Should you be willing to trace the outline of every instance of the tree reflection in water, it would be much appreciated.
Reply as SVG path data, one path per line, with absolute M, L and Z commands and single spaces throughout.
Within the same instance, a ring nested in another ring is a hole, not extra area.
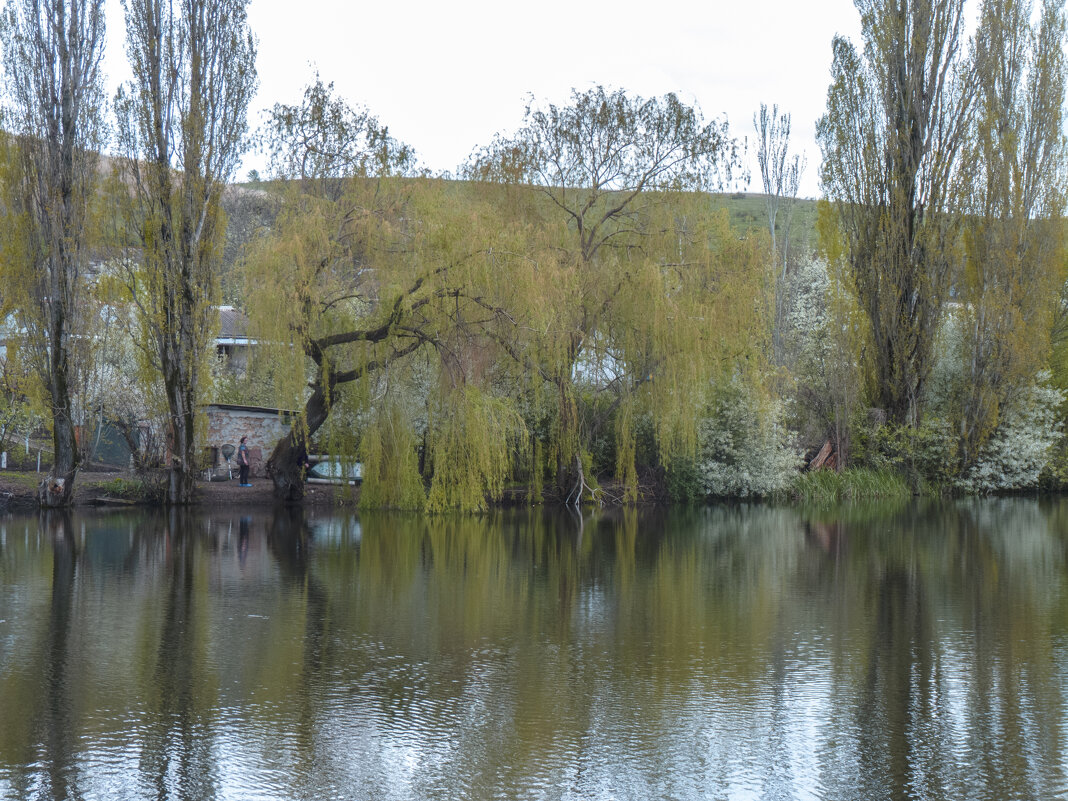
M 94 515 L 4 521 L 0 527 L 0 706 L 17 723 L 0 726 L 0 797 L 209 798 L 489 798 L 803 797 L 845 799 L 1054 797 L 1065 792 L 1068 611 L 1065 569 L 1068 505 L 1021 500 L 804 510 L 760 506 L 603 514 L 500 512 L 479 517 L 307 515 L 297 510 L 248 514 Z

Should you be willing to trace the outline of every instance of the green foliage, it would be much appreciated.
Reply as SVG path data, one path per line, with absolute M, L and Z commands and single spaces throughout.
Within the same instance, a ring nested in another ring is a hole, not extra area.
M 790 498 L 800 501 L 824 504 L 848 501 L 881 498 L 907 498 L 913 496 L 913 490 L 901 473 L 891 469 L 853 468 L 845 471 L 821 470 L 803 472 L 796 475 L 786 491 Z
M 703 495 L 715 497 L 745 497 L 770 495 L 785 487 L 801 464 L 800 455 L 783 423 L 781 405 L 771 400 L 762 398 L 758 392 L 736 380 L 718 385 L 700 423 L 699 447 L 697 467 L 700 473 Z M 678 492 L 685 485 L 680 482 Z
M 93 310 L 85 301 L 85 278 L 97 229 L 93 208 L 99 179 L 99 152 L 106 136 L 103 109 L 101 61 L 104 47 L 104 5 L 102 0 L 78 0 L 50 4 L 27 0 L 7 0 L 0 18 L 0 59 L 3 65 L 2 117 L 5 129 L 0 147 L 0 283 L 4 315 L 14 313 L 27 361 L 38 373 L 53 439 L 54 461 L 48 481 L 53 491 L 40 494 L 40 501 L 50 507 L 70 504 L 79 461 L 74 415 L 77 372 L 85 357 L 76 350 L 92 348 L 92 338 L 86 328 Z
M 210 344 L 217 317 L 213 308 L 218 296 L 218 267 L 222 259 L 226 222 L 220 199 L 246 144 L 246 109 L 256 87 L 256 44 L 247 22 L 247 0 L 227 0 L 160 6 L 148 0 L 129 0 L 124 6 L 132 78 L 115 96 L 120 179 L 115 197 L 120 200 L 128 259 L 123 261 L 130 302 L 136 306 L 143 353 L 162 384 L 167 402 L 172 474 L 169 495 L 170 503 L 189 503 L 194 490 L 198 432 L 204 420 L 197 412 L 208 382 Z
M 637 438 L 635 432 L 635 423 L 631 408 L 626 405 L 620 408 L 616 416 L 616 431 L 615 440 L 620 446 L 616 449 L 615 470 L 616 478 L 624 488 L 623 503 L 632 503 L 638 501 L 638 480 L 636 462 Z
M 955 426 L 935 413 L 928 414 L 920 427 L 888 425 L 857 427 L 855 459 L 871 469 L 891 472 L 901 476 L 916 490 L 963 491 L 969 493 L 986 493 L 1038 488 L 1044 470 L 1046 482 L 1056 484 L 1063 438 L 1057 411 L 1065 395 L 1048 384 L 1048 374 L 1042 374 L 1039 380 L 1015 394 L 1002 409 L 998 426 L 967 470 L 961 470 L 956 450 L 960 441 Z M 942 406 L 942 401 L 934 400 L 933 412 Z M 938 389 L 941 383 L 934 382 L 931 388 Z
M 524 461 L 534 484 L 542 479 L 542 464 L 555 476 L 572 472 L 581 451 L 592 455 L 595 474 L 619 473 L 633 492 L 639 467 L 694 450 L 696 424 L 692 410 L 708 377 L 734 370 L 737 357 L 759 349 L 752 322 L 759 311 L 753 289 L 761 284 L 762 249 L 756 239 L 739 240 L 723 212 L 712 212 L 704 195 L 650 196 L 616 227 L 619 235 L 588 264 L 575 254 L 571 233 L 550 197 L 539 188 L 384 177 L 352 178 L 337 184 L 338 198 L 309 193 L 289 194 L 269 236 L 256 243 L 246 259 L 248 302 L 255 333 L 274 369 L 280 407 L 305 405 L 309 378 L 331 417 L 345 409 L 358 433 L 375 404 L 399 400 L 413 430 L 435 433 L 427 414 L 440 422 L 455 386 L 475 387 L 486 398 L 511 399 L 538 445 Z M 556 483 L 559 498 L 574 487 L 574 479 Z M 620 425 L 624 408 L 641 427 Z M 482 498 L 483 492 L 463 492 L 465 499 Z M 308 424 L 311 436 L 324 423 Z
M 441 512 L 451 509 L 482 511 L 486 508 L 488 500 L 498 500 L 504 488 L 504 482 L 519 454 L 526 449 L 527 432 L 522 420 L 508 401 L 484 395 L 475 388 L 464 386 L 445 397 L 431 423 L 429 435 L 428 469 L 432 479 L 427 500 L 427 511 Z
M 255 352 L 251 354 L 245 369 L 240 371 L 235 370 L 230 359 L 219 355 L 211 360 L 211 369 L 212 401 L 220 403 L 242 404 L 265 407 L 273 407 L 277 401 L 279 394 L 275 386 L 275 364 Z
M 1061 409 L 1057 410 L 1056 418 L 1061 434 L 1048 452 L 1045 466 L 1039 476 L 1038 489 L 1049 490 L 1061 492 L 1068 488 L 1068 437 L 1064 436 L 1063 427 L 1063 403 Z
M 25 436 L 35 427 L 40 417 L 39 411 L 35 408 L 30 396 L 39 378 L 22 364 L 19 355 L 19 348 L 13 343 L 9 342 L 0 352 L 0 451 L 8 450 L 7 443 L 21 434 Z
M 388 508 L 407 510 L 423 510 L 426 500 L 416 450 L 416 439 L 405 417 L 394 404 L 379 410 L 366 429 L 361 440 L 359 452 L 362 466 L 362 484 L 360 494 L 360 507 L 365 509 Z
M 1063 284 L 1068 261 L 1063 222 L 1065 195 L 1063 112 L 1066 79 L 1064 2 L 1044 2 L 1039 20 L 1032 26 L 1031 2 L 989 0 L 983 5 L 974 57 L 978 92 L 974 136 L 968 147 L 969 185 L 964 243 L 965 265 L 957 285 L 959 305 L 952 313 L 952 343 L 959 356 L 951 390 L 944 395 L 945 413 L 958 433 L 958 461 L 968 486 L 988 486 L 992 479 L 979 464 L 990 460 L 985 448 L 998 431 L 1015 424 L 1002 419 L 1013 402 L 1021 397 L 1047 363 L 1059 287 Z
M 675 458 L 667 468 L 665 479 L 665 487 L 669 500 L 676 504 L 694 504 L 704 502 L 707 498 L 703 473 L 694 459 L 690 458 Z
M 96 494 L 138 503 L 151 504 L 162 504 L 166 498 L 166 482 L 164 476 L 159 472 L 155 474 L 147 474 L 134 478 L 115 478 L 105 482 L 99 482 L 89 485 Z
M 334 94 L 333 83 L 325 84 L 317 75 L 315 82 L 306 87 L 301 105 L 275 104 L 269 113 L 269 119 L 260 137 L 266 147 L 272 177 L 300 181 L 305 191 L 336 197 L 346 189 L 340 179 L 408 173 L 414 166 L 415 154 L 411 147 L 392 138 L 387 127 L 366 109 L 354 109 Z
M 1040 476 L 1054 458 L 1058 444 L 1062 441 L 1063 424 L 1057 415 L 1058 409 L 1064 401 L 1065 393 L 1048 385 L 1048 374 L 1042 374 L 1036 383 L 1012 396 L 1000 416 L 999 425 L 968 470 L 956 480 L 956 486 L 969 492 L 983 493 L 1034 488 L 1038 486 Z
M 585 247 L 595 249 L 604 242 L 605 231 L 598 231 L 597 222 L 613 216 L 611 193 L 720 187 L 739 164 L 740 143 L 729 136 L 726 120 L 705 123 L 699 109 L 685 105 L 674 93 L 649 99 L 598 86 L 584 92 L 573 89 L 569 105 L 539 105 L 532 97 L 528 104 L 523 127 L 512 137 L 497 136 L 492 144 L 475 153 L 462 170 L 467 178 L 505 183 L 531 183 L 563 192 L 592 188 L 589 206 L 579 215 L 595 225 L 579 226 Z
M 1020 364 L 1003 366 L 996 376 L 973 378 L 977 358 L 972 350 L 978 329 L 975 317 L 966 310 L 947 318 L 939 339 L 942 355 L 934 369 L 929 387 L 929 418 L 953 434 L 951 441 L 945 443 L 945 480 L 965 492 L 985 493 L 1037 487 L 1041 473 L 1050 465 L 1046 480 L 1053 480 L 1061 436 L 1065 391 L 1054 386 L 1050 372 L 1043 370 L 1028 378 L 1027 367 L 1035 368 L 1036 351 L 1043 352 L 1041 332 L 1024 331 L 1035 340 L 1016 353 Z M 992 342 L 988 332 L 981 336 L 993 349 L 1002 351 L 995 360 L 1007 358 L 1016 347 L 1008 341 Z M 981 397 L 988 406 L 980 414 L 971 404 Z M 973 415 L 965 420 L 963 411 L 973 407 Z M 1014 332 L 1007 339 L 1020 338 Z M 993 359 L 992 349 L 986 354 Z
M 854 452 L 855 462 L 880 472 L 889 471 L 902 476 L 915 491 L 924 491 L 929 488 L 945 490 L 951 487 L 955 478 L 954 439 L 947 423 L 929 416 L 919 427 L 889 423 L 868 428 L 858 428 Z
M 474 154 L 463 170 L 466 177 L 504 185 L 506 225 L 519 236 L 513 247 L 526 258 L 516 264 L 508 308 L 526 341 L 507 351 L 520 365 L 554 387 L 556 404 L 548 451 L 555 464 L 557 491 L 565 496 L 576 483 L 583 453 L 592 454 L 598 467 L 615 465 L 632 491 L 631 455 L 635 443 L 619 440 L 632 429 L 611 418 L 622 406 L 653 418 L 662 461 L 693 450 L 697 439 L 693 410 L 711 376 L 720 375 L 760 346 L 754 317 L 759 314 L 765 255 L 756 238 L 737 239 L 726 213 L 713 213 L 707 196 L 681 191 L 722 186 L 738 163 L 739 143 L 728 136 L 726 122 L 706 123 L 699 112 L 670 95 L 650 100 L 601 87 L 573 94 L 567 106 L 530 104 L 522 128 Z
M 779 372 L 768 374 L 771 267 L 765 236 L 741 236 L 710 196 L 686 190 L 723 181 L 737 156 L 723 124 L 708 125 L 673 97 L 649 101 L 602 89 L 574 94 L 568 106 L 531 105 L 523 128 L 473 155 L 465 170 L 472 183 L 405 178 L 409 153 L 368 113 L 346 107 L 321 82 L 309 89 L 302 105 L 276 108 L 273 123 L 275 173 L 302 178 L 301 187 L 283 193 L 277 218 L 246 258 L 246 285 L 256 333 L 274 370 L 275 405 L 306 408 L 297 430 L 306 438 L 320 430 L 336 451 L 354 459 L 357 446 L 369 474 L 362 503 L 399 503 L 374 483 L 371 451 L 394 486 L 408 486 L 402 505 L 417 505 L 415 474 L 429 482 L 429 508 L 483 508 L 510 476 L 528 478 L 535 490 L 552 474 L 558 499 L 613 472 L 633 501 L 641 476 L 662 475 L 672 497 L 769 494 L 784 485 L 798 461 L 776 392 L 791 387 L 789 411 L 808 445 L 833 437 L 842 464 L 850 454 L 851 429 L 867 416 L 864 386 L 906 427 L 858 428 L 855 456 L 865 465 L 901 472 L 914 486 L 954 482 L 944 457 L 955 452 L 944 423 L 918 425 L 951 264 L 962 262 L 958 200 L 946 185 L 926 186 L 932 209 L 910 207 L 900 188 L 939 169 L 956 175 L 956 153 L 920 153 L 921 168 L 911 179 L 892 133 L 862 129 L 864 142 L 845 141 L 844 115 L 856 89 L 862 118 L 878 121 L 892 100 L 877 92 L 878 67 L 865 63 L 858 88 L 848 84 L 846 65 L 867 60 L 839 41 L 836 81 L 822 135 L 835 155 L 863 157 L 868 196 L 850 199 L 842 190 L 820 209 L 821 259 L 797 263 L 783 284 L 789 298 L 776 298 Z M 845 182 L 859 162 L 846 159 L 827 168 L 826 176 Z M 952 68 L 959 55 L 937 41 L 928 52 Z M 872 2 L 865 32 L 886 30 Z M 912 363 L 891 365 L 889 351 L 915 353 Z M 893 371 L 901 380 L 892 399 L 884 390 Z M 955 77 L 946 88 L 948 105 L 959 102 Z M 886 321 L 903 323 L 896 333 L 886 334 Z
M 805 157 L 796 154 L 790 157 L 791 114 L 780 113 L 776 105 L 770 111 L 765 103 L 761 103 L 759 112 L 753 116 L 754 128 L 757 135 L 756 150 L 765 199 L 772 258 L 771 279 L 767 294 L 774 309 L 772 313 L 771 360 L 776 365 L 783 365 L 785 358 L 783 332 L 789 290 L 788 281 L 798 261 L 792 251 L 790 234 L 800 181 L 805 167 Z
M 782 335 L 784 360 L 792 372 L 793 386 L 790 392 L 790 424 L 798 433 L 802 449 L 818 448 L 830 437 L 835 447 L 840 466 L 847 464 L 850 457 L 850 423 L 854 416 L 862 395 L 863 375 L 860 365 L 866 324 L 852 294 L 844 287 L 842 277 L 827 269 L 827 262 L 815 258 L 801 262 L 788 278 L 788 300 L 785 305 Z
M 821 185 L 837 216 L 841 258 L 868 321 L 871 345 L 867 352 L 874 378 L 874 401 L 894 423 L 919 424 L 923 394 L 934 354 L 933 344 L 952 282 L 965 181 L 961 180 L 962 156 L 970 115 L 971 75 L 963 56 L 963 1 L 900 4 L 879 0 L 856 0 L 861 14 L 863 49 L 836 36 L 827 108 L 816 129 L 823 154 Z

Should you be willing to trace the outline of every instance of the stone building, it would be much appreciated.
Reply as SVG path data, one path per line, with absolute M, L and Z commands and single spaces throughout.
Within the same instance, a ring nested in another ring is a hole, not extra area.
M 279 439 L 289 432 L 292 416 L 290 412 L 260 407 L 229 404 L 211 404 L 204 407 L 208 422 L 206 445 L 208 463 L 212 470 L 225 472 L 226 462 L 222 455 L 222 447 L 228 443 L 236 450 L 242 436 L 248 436 L 251 476 L 264 476 L 267 459 Z M 236 469 L 236 457 L 231 457 L 231 465 Z

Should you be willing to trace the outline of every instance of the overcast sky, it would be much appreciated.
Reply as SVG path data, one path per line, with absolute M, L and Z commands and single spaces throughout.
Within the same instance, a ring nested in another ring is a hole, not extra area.
M 264 110 L 277 102 L 296 103 L 317 70 L 350 104 L 367 106 L 398 138 L 414 146 L 423 164 L 434 171 L 454 170 L 475 147 L 489 142 L 496 131 L 511 132 L 520 124 L 527 95 L 553 102 L 566 102 L 571 87 L 583 90 L 599 84 L 649 96 L 673 91 L 700 106 L 707 118 L 726 115 L 735 136 L 753 138 L 753 116 L 761 101 L 793 114 L 793 140 L 808 158 L 801 194 L 817 196 L 819 152 L 814 139 L 814 123 L 823 111 L 829 78 L 832 37 L 839 32 L 857 41 L 860 20 L 851 0 L 730 0 L 637 2 L 630 0 L 545 0 L 533 3 L 470 0 L 355 3 L 342 0 L 251 0 L 248 16 L 258 40 L 259 93 L 250 110 L 250 123 L 258 126 Z M 120 0 L 108 0 L 108 44 L 106 67 L 112 87 L 127 74 Z M 262 159 L 251 153 L 241 171 L 261 165 Z M 749 191 L 760 189 L 755 160 Z

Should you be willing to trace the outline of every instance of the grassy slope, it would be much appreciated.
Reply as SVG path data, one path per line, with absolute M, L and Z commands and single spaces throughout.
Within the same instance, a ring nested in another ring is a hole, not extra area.
M 730 215 L 732 227 L 741 232 L 766 230 L 768 217 L 765 194 L 754 194 L 736 193 L 730 195 L 724 194 L 712 196 L 713 206 L 717 208 L 727 208 Z M 804 251 L 811 251 L 816 245 L 815 224 L 816 226 L 817 201 L 810 199 L 798 199 L 794 207 L 790 233 L 790 240 L 794 247 L 802 247 Z M 781 205 L 778 220 L 780 228 L 784 223 Z
M 262 182 L 255 184 L 237 184 L 223 197 L 229 223 L 221 273 L 224 301 L 240 305 L 240 282 L 235 272 L 244 244 L 259 233 L 268 229 L 279 209 L 277 198 L 283 186 L 278 182 Z M 712 208 L 728 208 L 732 226 L 740 233 L 766 231 L 767 221 L 766 196 L 762 194 L 735 193 L 709 195 Z M 790 239 L 795 248 L 801 247 L 801 253 L 811 252 L 815 246 L 816 200 L 799 198 L 794 208 Z M 462 203 L 464 194 L 460 189 L 463 182 L 439 179 L 428 179 L 440 185 L 442 193 Z M 784 222 L 780 209 L 779 225 Z

